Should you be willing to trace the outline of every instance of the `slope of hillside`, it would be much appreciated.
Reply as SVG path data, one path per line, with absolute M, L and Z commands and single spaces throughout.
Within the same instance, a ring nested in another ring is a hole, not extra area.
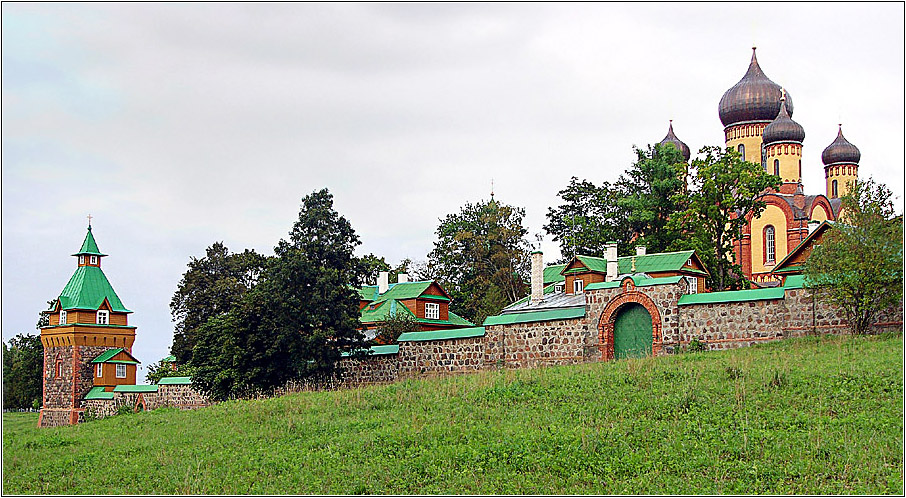
M 726 493 L 815 494 L 903 494 L 903 335 L 860 338 L 826 337 L 791 340 L 739 350 L 520 371 L 498 371 L 337 392 L 305 393 L 267 400 L 230 402 L 191 412 L 168 410 L 114 417 L 73 427 L 37 429 L 35 414 L 3 414 L 3 494 L 309 494 L 431 494 L 435 493 L 486 494 L 702 494 Z

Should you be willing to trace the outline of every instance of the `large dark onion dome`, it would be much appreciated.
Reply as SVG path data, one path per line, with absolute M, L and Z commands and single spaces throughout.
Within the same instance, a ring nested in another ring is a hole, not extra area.
M 752 121 L 772 121 L 778 114 L 780 109 L 781 87 L 769 79 L 760 68 L 755 55 L 755 47 L 753 47 L 753 53 L 748 71 L 740 81 L 724 93 L 719 103 L 719 117 L 725 127 L 738 123 Z M 786 108 L 789 116 L 793 115 L 793 103 L 788 93 L 786 99 Z
M 767 145 L 778 142 L 796 142 L 801 144 L 805 137 L 804 127 L 792 120 L 786 110 L 786 106 L 781 105 L 779 113 L 776 118 L 770 124 L 766 126 L 763 132 L 762 137 L 763 144 Z M 785 100 L 782 96 L 781 103 Z
M 690 148 L 675 135 L 673 130 L 672 123 L 671 119 L 667 135 L 659 144 L 662 145 L 669 143 L 673 144 L 682 154 L 685 161 L 689 161 L 691 154 Z
M 842 124 L 839 126 L 837 138 L 822 152 L 822 160 L 825 166 L 839 163 L 858 164 L 861 157 L 859 149 L 843 137 L 842 130 Z

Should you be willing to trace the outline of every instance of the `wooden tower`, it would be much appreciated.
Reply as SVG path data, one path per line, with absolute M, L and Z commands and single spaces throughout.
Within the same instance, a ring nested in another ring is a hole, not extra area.
M 94 385 L 95 365 L 91 362 L 108 350 L 121 348 L 130 354 L 135 338 L 135 327 L 128 325 L 127 315 L 131 313 L 122 303 L 101 269 L 101 259 L 106 256 L 99 251 L 89 223 L 87 234 L 79 251 L 72 255 L 77 258 L 77 268 L 47 314 L 49 314 L 49 324 L 41 328 L 41 338 L 44 350 L 43 387 L 43 403 L 38 425 L 44 427 L 75 424 L 79 422 L 83 413 L 82 399 Z

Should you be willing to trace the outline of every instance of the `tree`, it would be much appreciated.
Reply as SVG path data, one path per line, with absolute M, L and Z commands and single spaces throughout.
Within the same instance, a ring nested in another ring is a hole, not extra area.
M 621 176 L 617 183 L 617 189 L 620 194 L 616 204 L 635 240 L 634 245 L 646 245 L 648 252 L 657 253 L 688 248 L 686 239 L 682 235 L 682 231 L 667 224 L 672 215 L 685 209 L 685 179 L 687 172 L 687 165 L 681 151 L 671 144 L 658 144 L 645 150 L 634 148 L 637 158 L 636 162 Z
M 40 312 L 39 315 L 38 321 L 36 324 L 36 330 L 49 325 L 49 314 L 54 308 L 58 300 L 54 299 L 47 301 L 48 309 L 45 311 Z
M 882 311 L 897 305 L 902 306 L 903 268 L 903 219 L 895 215 L 891 191 L 883 184 L 877 184 L 870 178 L 865 181 L 854 181 L 849 192 L 842 197 L 842 222 L 835 223 L 822 237 L 820 244 L 813 249 L 804 265 L 805 284 L 815 292 L 817 296 L 837 306 L 848 320 L 853 334 L 865 334 Z
M 586 180 L 579 181 L 576 177 L 572 177 L 568 186 L 557 194 L 565 202 L 556 208 L 548 208 L 547 218 L 548 222 L 543 228 L 549 234 L 553 235 L 553 240 L 560 242 L 561 262 L 566 262 L 576 255 L 604 255 L 607 242 L 616 241 L 621 252 L 628 255 L 631 231 L 626 222 L 625 213 L 621 211 L 618 204 L 622 196 L 615 186 L 605 181 L 600 188 Z
M 257 282 L 267 258 L 251 250 L 247 249 L 241 253 L 230 253 L 227 247 L 221 242 L 216 242 L 207 248 L 205 256 L 201 259 L 191 258 L 187 270 L 179 283 L 170 303 L 171 313 L 176 324 L 171 352 L 176 357 L 179 364 L 190 364 L 197 329 L 211 318 L 228 312 Z
M 148 372 L 146 375 L 146 381 L 152 384 L 158 383 L 162 378 L 169 377 L 193 377 L 195 370 L 187 365 L 164 361 L 163 360 L 153 363 L 148 366 Z
M 677 204 L 685 202 L 688 207 L 672 217 L 668 223 L 668 229 L 681 231 L 709 269 L 711 274 L 707 284 L 715 291 L 744 288 L 747 284 L 739 264 L 734 261 L 733 242 L 742 238 L 742 229 L 747 223 L 746 215 L 757 217 L 767 207 L 761 195 L 768 188 L 778 189 L 781 182 L 779 178 L 766 173 L 761 166 L 743 160 L 737 151 L 713 146 L 706 146 L 699 151 L 706 156 L 692 161 L 694 175 L 689 178 L 690 193 L 675 196 Z
M 199 328 L 190 366 L 196 368 L 192 383 L 217 400 L 258 390 L 270 390 L 285 385 L 288 381 L 334 374 L 342 352 L 362 350 L 365 338 L 359 329 L 358 292 L 350 286 L 359 286 L 359 261 L 352 253 L 359 240 L 348 221 L 334 210 L 332 195 L 324 188 L 303 198 L 299 218 L 293 225 L 288 239 L 280 240 L 275 249 L 275 256 L 268 261 L 259 283 L 246 293 L 228 313 L 211 318 Z
M 389 275 L 388 280 L 389 283 L 397 282 L 399 274 L 404 273 L 408 274 L 413 277 L 412 273 L 415 264 L 410 258 L 404 258 L 397 267 L 393 267 L 385 261 L 384 257 L 378 257 L 373 254 L 369 254 L 359 259 L 361 281 L 365 284 L 375 284 L 381 271 L 387 271 Z
M 428 256 L 428 273 L 444 287 L 453 299 L 451 306 L 454 312 L 476 323 L 481 323 L 485 317 L 496 313 L 505 306 L 523 296 L 527 289 L 526 281 L 529 275 L 529 245 L 525 238 L 527 231 L 522 224 L 525 213 L 524 209 L 501 204 L 494 199 L 473 204 L 468 203 L 457 213 L 448 215 L 441 222 L 436 232 L 437 237 L 434 248 Z
M 39 335 L 19 334 L 9 341 L 9 348 L 4 342 L 3 349 L 3 409 L 40 408 L 42 402 L 43 384 L 43 347 Z
M 377 344 L 395 344 L 399 336 L 403 333 L 421 330 L 420 327 L 414 316 L 408 313 L 396 313 L 378 324 L 377 334 L 373 341 Z

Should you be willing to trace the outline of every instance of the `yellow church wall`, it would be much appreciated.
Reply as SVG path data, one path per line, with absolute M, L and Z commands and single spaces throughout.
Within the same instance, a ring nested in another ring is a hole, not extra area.
M 802 146 L 798 144 L 773 144 L 766 147 L 766 166 L 768 173 L 774 174 L 774 159 L 779 160 L 779 165 L 780 177 L 784 183 L 800 183 L 801 179 L 801 162 Z
M 758 219 L 752 219 L 751 230 L 751 241 L 752 273 L 761 273 L 771 271 L 776 263 L 786 256 L 788 250 L 787 245 L 787 222 L 785 213 L 782 209 L 774 205 L 769 204 Z M 775 235 L 775 259 L 773 263 L 765 265 L 764 258 L 764 229 L 769 225 L 773 226 Z
M 725 129 L 725 142 L 727 147 L 737 150 L 739 144 L 743 144 L 745 148 L 745 160 L 757 164 L 761 164 L 761 156 L 762 134 L 764 129 L 768 123 L 751 123 L 731 126 Z
M 811 214 L 810 219 L 817 221 L 825 221 L 829 219 L 828 214 L 823 206 L 819 204 L 815 206 Z

